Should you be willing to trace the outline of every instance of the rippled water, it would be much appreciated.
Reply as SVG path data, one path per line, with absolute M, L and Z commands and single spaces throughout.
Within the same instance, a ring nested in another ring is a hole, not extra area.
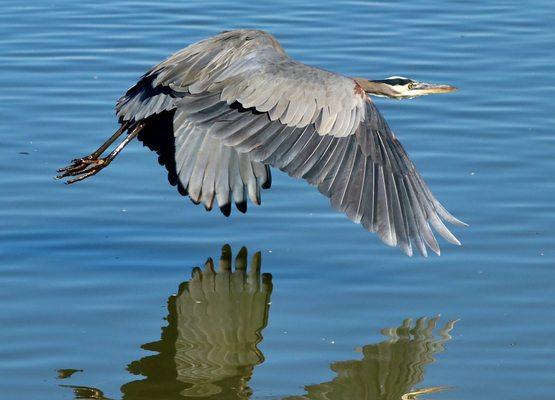
M 0 397 L 8 399 L 68 399 L 77 398 L 174 399 L 201 396 L 214 398 L 393 399 L 421 390 L 423 398 L 490 399 L 549 398 L 555 390 L 555 334 L 554 125 L 554 3 L 550 1 L 379 2 L 283 1 L 279 2 L 197 1 L 184 2 L 31 0 L 26 2 L 2 1 L 0 19 Z M 272 190 L 264 192 L 263 205 L 227 219 L 216 212 L 207 213 L 178 194 L 152 152 L 133 142 L 105 172 L 71 188 L 51 179 L 55 170 L 73 157 L 90 152 L 116 129 L 113 102 L 148 68 L 181 47 L 222 30 L 245 27 L 271 30 L 291 55 L 303 61 L 349 75 L 376 78 L 398 75 L 459 86 L 457 94 L 404 101 L 376 101 L 438 198 L 471 227 L 455 231 L 464 246 L 443 245 L 442 257 L 408 258 L 332 210 L 315 189 L 275 172 Z M 201 274 L 204 282 L 225 282 L 223 290 L 198 287 Z M 233 266 L 242 245 L 248 249 Z M 213 257 L 216 271 L 212 273 L 207 257 Z M 451 389 L 434 394 L 438 387 Z

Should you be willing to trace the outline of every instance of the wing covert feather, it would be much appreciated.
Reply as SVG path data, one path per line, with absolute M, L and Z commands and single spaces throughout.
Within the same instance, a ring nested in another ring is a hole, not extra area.
M 272 120 L 277 120 L 288 126 L 303 127 L 315 123 L 317 132 L 322 135 L 347 136 L 353 133 L 363 117 L 364 96 L 354 96 L 356 84 L 351 78 L 301 63 L 290 58 L 274 37 L 264 31 L 248 30 L 225 32 L 187 47 L 151 69 L 144 77 L 119 100 L 117 107 L 117 115 L 124 120 L 141 119 L 162 111 L 178 107 L 176 100 L 188 94 L 214 93 L 229 104 L 237 102 L 245 108 L 253 108 L 261 112 L 268 112 Z M 150 103 L 151 92 L 161 92 L 159 101 Z

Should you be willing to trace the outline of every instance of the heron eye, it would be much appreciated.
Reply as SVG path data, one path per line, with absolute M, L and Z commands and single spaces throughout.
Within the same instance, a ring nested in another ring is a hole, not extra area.
M 409 83 L 408 85 L 408 89 L 411 90 L 415 88 L 417 86 L 413 83 Z

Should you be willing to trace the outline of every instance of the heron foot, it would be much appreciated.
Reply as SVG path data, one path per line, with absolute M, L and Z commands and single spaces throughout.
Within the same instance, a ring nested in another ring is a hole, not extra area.
M 94 152 L 89 155 L 82 158 L 72 160 L 71 164 L 66 167 L 57 170 L 58 174 L 55 178 L 60 179 L 72 176 L 76 178 L 66 180 L 65 184 L 71 184 L 80 181 L 96 174 L 111 163 L 129 142 L 134 139 L 145 126 L 144 121 L 133 126 L 133 129 L 120 144 L 105 157 L 100 158 L 100 155 L 129 127 L 128 123 L 123 124 L 105 143 Z
M 71 164 L 65 167 L 58 169 L 57 172 L 60 173 L 56 178 L 60 178 L 69 175 L 65 173 L 67 173 L 84 169 L 95 160 L 98 158 L 92 155 L 88 155 L 88 156 L 77 159 L 72 159 Z
M 71 184 L 80 181 L 96 174 L 108 165 L 111 160 L 107 157 L 98 159 L 91 155 L 78 159 L 74 159 L 69 166 L 62 168 L 57 171 L 59 173 L 56 177 L 56 179 L 62 179 L 70 176 L 74 176 L 77 178 L 70 179 L 65 182 L 67 184 Z

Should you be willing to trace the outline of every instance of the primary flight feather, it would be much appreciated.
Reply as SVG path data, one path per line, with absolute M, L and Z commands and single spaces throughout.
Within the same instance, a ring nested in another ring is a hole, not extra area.
M 406 254 L 412 255 L 414 246 L 425 256 L 428 248 L 439 254 L 439 247 L 431 228 L 451 243 L 461 244 L 442 222 L 464 225 L 447 211 L 435 198 L 368 95 L 404 98 L 454 91 L 452 86 L 423 83 L 401 77 L 393 77 L 383 80 L 352 78 L 303 64 L 290 58 L 275 38 L 266 32 L 257 30 L 235 30 L 225 32 L 186 47 L 151 69 L 117 102 L 116 111 L 121 126 L 115 134 L 91 155 L 78 159 L 59 171 L 58 178 L 73 176 L 67 183 L 73 183 L 94 175 L 109 164 L 129 142 L 148 126 L 156 115 L 165 113 L 171 118 L 175 145 L 175 168 L 180 184 L 195 203 L 202 202 L 209 211 L 216 201 L 224 214 L 229 215 L 233 201 L 240 211 L 246 211 L 247 196 L 254 204 L 260 204 L 260 190 L 269 188 L 271 183 L 270 167 L 278 168 L 291 176 L 304 179 L 330 199 L 333 207 L 346 213 L 348 217 L 378 235 L 387 245 L 400 247 Z M 125 131 L 128 135 L 111 153 L 102 158 L 104 152 Z

